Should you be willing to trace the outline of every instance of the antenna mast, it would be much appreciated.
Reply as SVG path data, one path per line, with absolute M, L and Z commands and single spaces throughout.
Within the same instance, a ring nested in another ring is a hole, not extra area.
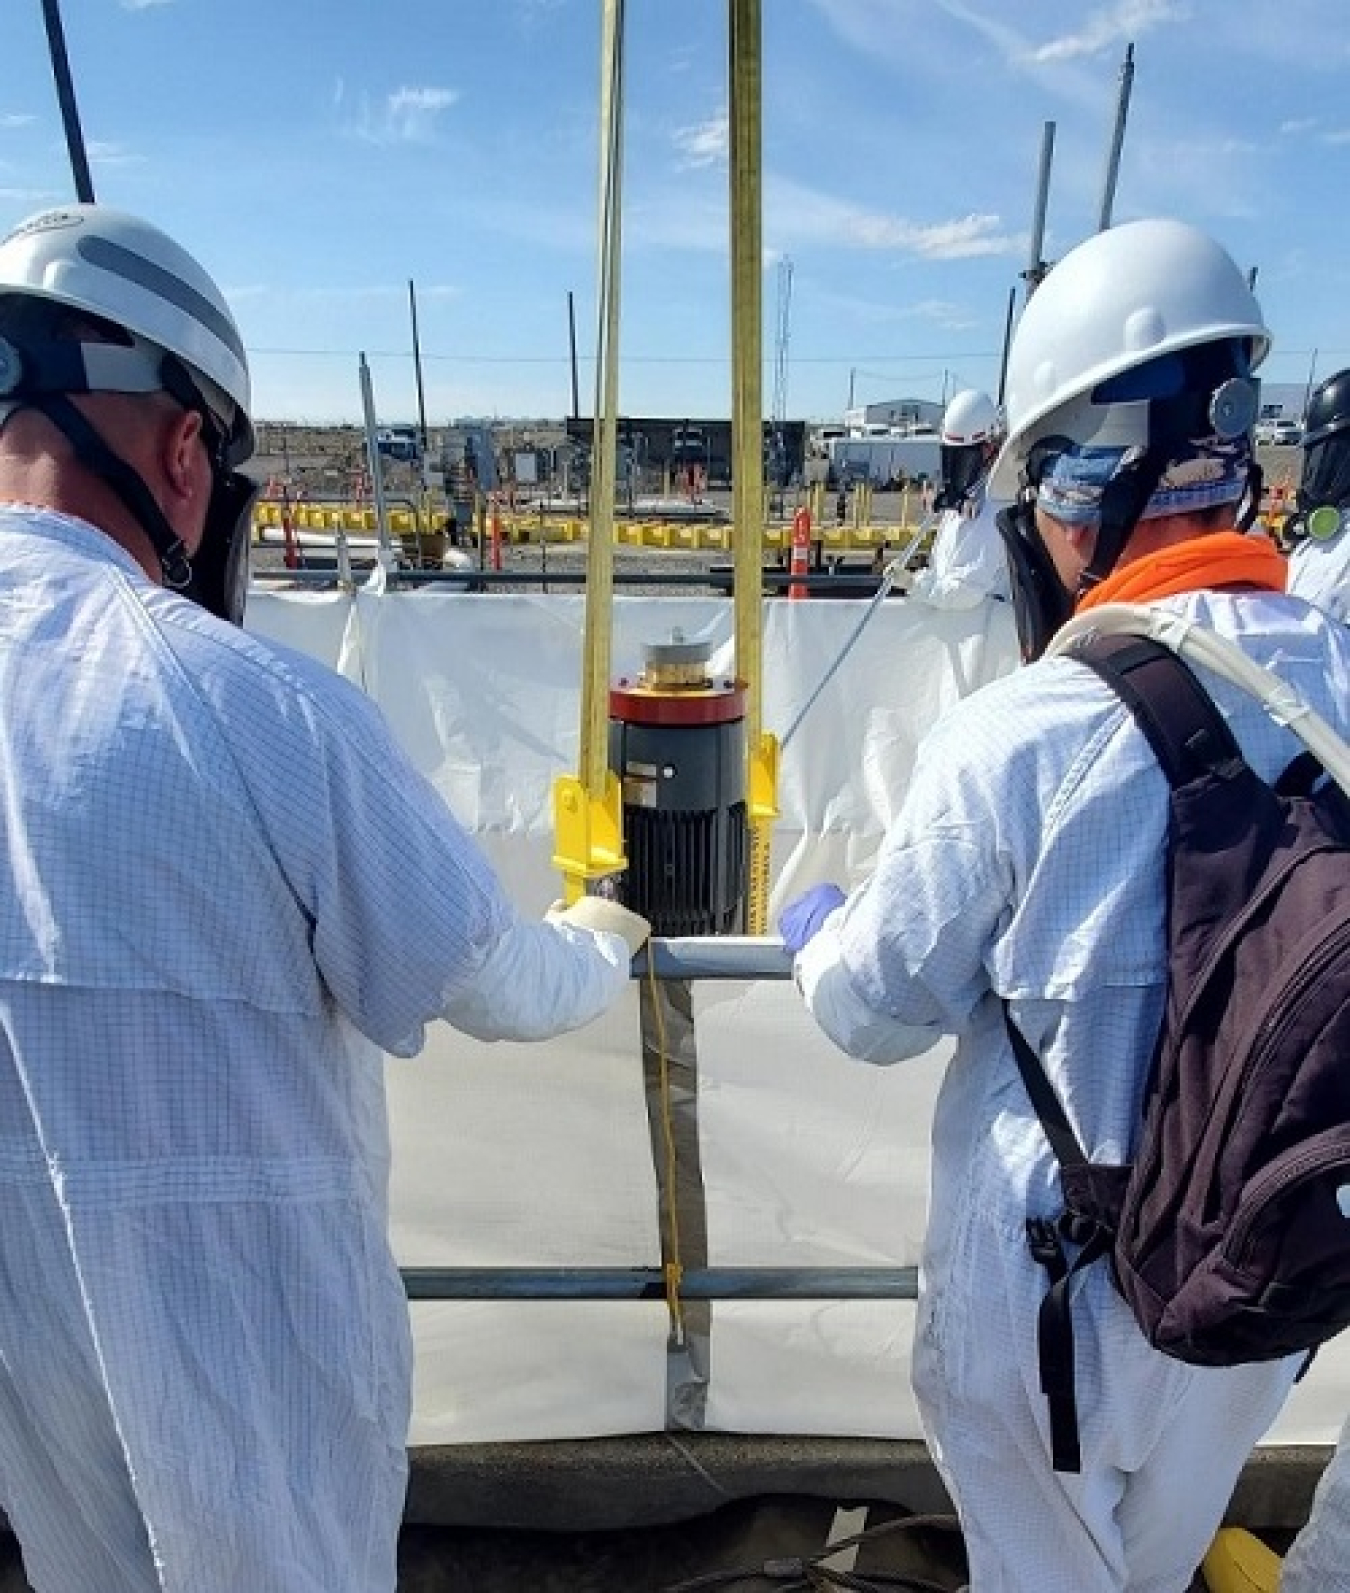
M 1049 264 L 1042 257 L 1049 183 L 1056 127 L 1055 121 L 1047 121 L 1044 125 L 1028 267 L 1023 273 L 1028 301 L 1049 270 Z
M 1131 42 L 1127 46 L 1122 66 L 1116 116 L 1107 163 L 1098 226 L 1099 231 L 1110 228 L 1134 73 L 1134 46 Z
M 57 0 L 42 0 L 42 7 L 57 95 L 62 117 L 77 199 L 83 203 L 93 203 L 95 198 L 66 49 L 63 29 Z

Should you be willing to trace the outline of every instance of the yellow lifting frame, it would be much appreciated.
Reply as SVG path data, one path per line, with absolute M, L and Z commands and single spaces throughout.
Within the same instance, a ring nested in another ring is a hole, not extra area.
M 729 145 L 732 360 L 732 431 L 736 673 L 746 686 L 747 807 L 749 828 L 749 873 L 746 904 L 746 931 L 758 935 L 767 932 L 771 830 L 777 814 L 778 742 L 763 727 L 763 580 L 762 557 L 764 522 L 762 362 L 762 0 L 729 0 Z
M 746 686 L 746 778 L 749 849 L 746 930 L 759 935 L 767 929 L 770 837 L 777 808 L 778 742 L 763 726 L 762 548 L 764 526 L 762 345 L 762 0 L 729 0 L 730 234 L 733 361 L 732 392 L 736 673 Z M 608 765 L 608 685 L 612 647 L 614 508 L 616 469 L 621 232 L 624 0 L 603 0 L 602 34 L 598 345 L 578 774 L 560 777 L 554 784 L 555 854 L 568 903 L 583 895 L 588 883 L 624 869 L 621 784 Z
M 555 846 L 553 863 L 562 872 L 564 899 L 570 904 L 585 894 L 587 883 L 622 870 L 626 865 L 623 841 L 621 784 L 608 765 L 608 689 L 612 650 L 614 513 L 616 469 L 621 238 L 624 0 L 602 0 L 601 96 L 601 149 L 599 183 L 597 352 L 578 774 L 559 777 L 553 787 Z

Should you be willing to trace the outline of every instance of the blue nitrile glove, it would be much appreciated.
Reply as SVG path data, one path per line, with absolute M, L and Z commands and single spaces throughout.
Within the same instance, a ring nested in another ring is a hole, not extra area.
M 779 930 L 786 949 L 795 956 L 800 952 L 819 930 L 828 916 L 846 900 L 845 893 L 833 883 L 819 885 L 808 890 L 785 907 L 779 918 Z

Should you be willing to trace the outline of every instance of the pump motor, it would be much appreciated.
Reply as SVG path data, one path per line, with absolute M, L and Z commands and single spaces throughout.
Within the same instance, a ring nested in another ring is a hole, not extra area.
M 646 646 L 644 669 L 636 682 L 621 680 L 610 691 L 609 762 L 622 784 L 624 837 L 628 866 L 613 886 L 620 901 L 650 921 L 656 935 L 675 937 L 736 933 L 743 929 L 748 857 L 745 754 L 745 687 L 738 681 L 714 681 L 710 670 L 711 646 L 707 641 L 686 641 L 677 630 L 670 641 Z

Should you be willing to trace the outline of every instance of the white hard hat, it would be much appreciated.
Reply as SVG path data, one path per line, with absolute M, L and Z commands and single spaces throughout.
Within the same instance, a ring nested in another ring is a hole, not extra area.
M 200 264 L 161 230 L 133 215 L 99 204 L 74 204 L 44 211 L 21 222 L 0 241 L 0 294 L 36 297 L 90 312 L 178 358 L 231 438 L 236 460 L 252 452 L 249 369 L 240 333 L 220 290 Z M 99 385 L 116 391 L 116 382 L 109 380 Z
M 941 442 L 950 446 L 960 446 L 988 442 L 998 431 L 998 411 L 991 397 L 983 391 L 968 389 L 956 393 L 947 405 L 941 425 Z
M 1096 234 L 1065 255 L 1026 305 L 1011 346 L 1006 379 L 1007 437 L 990 479 L 991 496 L 1014 497 L 1029 451 L 1040 438 L 1062 433 L 1074 441 L 1129 445 L 1146 441 L 1147 403 L 1092 400 L 1100 385 L 1168 355 L 1207 344 L 1246 342 L 1248 369 L 1255 369 L 1269 350 L 1270 336 L 1243 272 L 1219 243 L 1189 224 L 1159 217 L 1128 223 Z

